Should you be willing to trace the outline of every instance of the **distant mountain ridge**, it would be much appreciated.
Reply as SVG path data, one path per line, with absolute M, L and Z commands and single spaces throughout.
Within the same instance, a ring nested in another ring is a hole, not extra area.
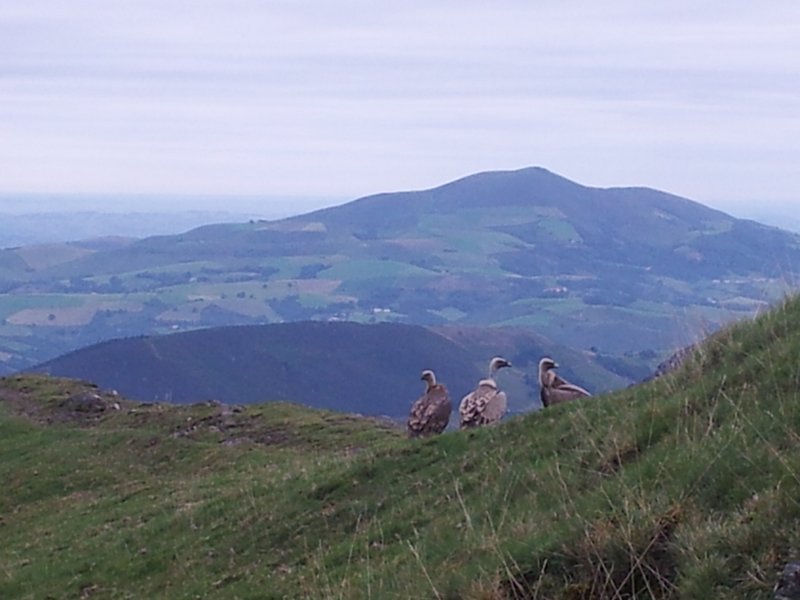
M 17 214 L 3 212 L 2 201 L 0 197 L 0 248 L 10 248 L 37 244 L 74 243 L 97 238 L 112 237 L 142 238 L 157 235 L 173 234 L 210 223 L 239 222 L 249 219 L 251 215 L 217 211 L 152 212 L 113 213 L 96 211 L 70 212 L 36 212 Z
M 666 275 L 679 270 L 697 276 L 726 269 L 741 273 L 749 269 L 765 269 L 774 276 L 788 264 L 779 257 L 774 260 L 747 261 L 753 249 L 749 244 L 755 235 L 780 243 L 788 242 L 794 256 L 798 256 L 798 237 L 749 221 L 744 221 L 691 200 L 648 188 L 591 188 L 576 183 L 538 167 L 509 172 L 492 172 L 473 175 L 427 191 L 369 196 L 340 207 L 328 208 L 276 222 L 276 229 L 286 227 L 310 231 L 309 224 L 321 222 L 329 232 L 342 231 L 366 238 L 377 237 L 383 239 L 421 224 L 421 216 L 444 215 L 455 217 L 471 210 L 486 211 L 486 228 L 516 237 L 519 244 L 503 256 L 513 273 L 515 265 L 520 274 L 547 274 L 555 259 L 589 269 L 594 262 L 612 261 L 616 264 L 663 270 Z M 735 254 L 716 258 L 710 251 L 716 249 L 705 236 L 724 242 L 724 249 Z M 535 259 L 529 268 L 511 263 L 511 257 L 518 253 Z M 515 211 L 514 218 L 503 218 L 502 211 L 519 208 L 529 213 Z M 569 252 L 568 261 L 553 254 Z M 579 250 L 591 248 L 592 252 L 584 256 Z
M 537 168 L 476 174 L 429 190 L 375 195 L 289 219 L 203 226 L 180 235 L 150 237 L 121 247 L 43 255 L 24 248 L 0 252 L 0 355 L 5 371 L 24 368 L 73 349 L 106 339 L 217 326 L 334 319 L 361 322 L 389 321 L 432 326 L 501 326 L 530 328 L 563 345 L 629 362 L 634 370 L 657 364 L 659 358 L 733 319 L 750 316 L 789 291 L 800 270 L 800 235 L 736 218 L 687 199 L 646 188 L 591 188 Z

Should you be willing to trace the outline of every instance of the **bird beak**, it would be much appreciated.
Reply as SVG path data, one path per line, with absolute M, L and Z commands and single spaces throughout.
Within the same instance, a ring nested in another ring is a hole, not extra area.
M 507 367 L 511 367 L 513 366 L 511 362 L 512 361 L 507 361 L 506 364 Z
M 559 366 L 559 364 L 554 362 L 553 365 L 554 368 L 558 368 Z

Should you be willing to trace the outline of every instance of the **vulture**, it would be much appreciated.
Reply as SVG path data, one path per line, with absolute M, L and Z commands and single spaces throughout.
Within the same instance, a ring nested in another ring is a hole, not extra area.
M 539 369 L 540 399 L 543 407 L 547 407 L 551 405 L 576 399 L 578 398 L 591 396 L 590 393 L 581 387 L 568 382 L 555 373 L 554 369 L 560 366 L 550 358 L 546 357 L 540 360 Z
M 449 421 L 452 409 L 452 404 L 447 389 L 443 384 L 437 383 L 433 370 L 424 370 L 419 378 L 427 383 L 425 393 L 416 400 L 412 406 L 407 425 L 409 438 L 442 433 L 446 427 Z
M 462 398 L 459 408 L 461 429 L 488 425 L 499 421 L 505 415 L 507 402 L 506 394 L 499 390 L 494 378 L 496 371 L 502 368 L 512 366 L 510 362 L 500 357 L 494 357 L 489 364 L 489 377 L 479 381 L 477 388 Z

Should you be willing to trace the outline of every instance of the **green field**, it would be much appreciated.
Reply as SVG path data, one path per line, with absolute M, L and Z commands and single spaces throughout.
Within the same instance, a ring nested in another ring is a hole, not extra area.
M 358 282 L 362 280 L 381 279 L 393 279 L 405 277 L 433 277 L 435 273 L 413 265 L 391 260 L 350 260 L 323 270 L 319 276 L 326 279 L 345 280 L 353 282 Z
M 84 305 L 88 299 L 79 296 L 62 294 L 44 294 L 23 296 L 10 294 L 0 294 L 0 319 L 5 319 L 14 314 L 20 311 L 28 309 L 55 309 L 69 307 L 78 307 Z

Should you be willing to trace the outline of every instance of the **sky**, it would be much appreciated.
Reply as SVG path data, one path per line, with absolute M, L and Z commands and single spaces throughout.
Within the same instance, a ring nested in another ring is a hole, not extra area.
M 176 207 L 203 210 L 308 209 L 381 192 L 430 188 L 476 172 L 541 166 L 587 186 L 652 186 L 733 212 L 761 208 L 793 215 L 800 210 L 800 8 L 798 0 L 671 2 L 542 0 L 536 1 L 408 0 L 404 2 L 345 0 L 68 0 L 0 0 L 0 207 L 41 207 L 40 193 L 67 207 L 118 210 Z

